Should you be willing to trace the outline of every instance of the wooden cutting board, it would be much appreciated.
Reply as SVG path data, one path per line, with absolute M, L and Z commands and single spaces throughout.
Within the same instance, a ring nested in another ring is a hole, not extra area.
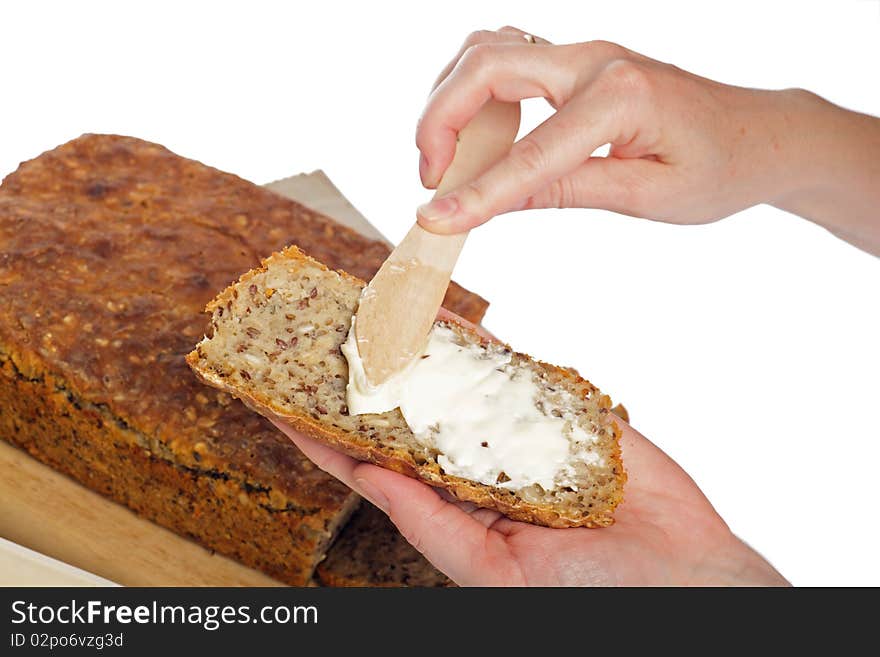
M 126 508 L 107 499 L 37 461 L 26 453 L 0 439 L 0 537 L 58 561 L 43 559 L 39 555 L 0 541 L 0 585 L 71 585 L 103 582 L 66 568 L 60 561 L 121 585 L 136 586 L 282 586 L 276 580 L 202 547 L 138 516 Z M 327 215 L 372 238 L 387 241 L 345 198 L 321 170 L 269 183 L 267 187 Z

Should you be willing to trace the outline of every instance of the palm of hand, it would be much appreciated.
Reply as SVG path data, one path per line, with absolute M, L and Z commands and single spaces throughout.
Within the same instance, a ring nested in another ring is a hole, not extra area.
M 625 491 L 625 499 L 615 515 L 615 525 L 602 529 L 551 529 L 510 520 L 496 512 L 453 501 L 423 483 L 391 471 L 356 461 L 279 424 L 281 428 L 315 463 L 384 509 L 406 538 L 436 566 L 460 585 L 524 586 L 740 584 L 785 584 L 785 580 L 767 563 L 734 536 L 690 477 L 672 460 L 642 436 L 624 424 L 622 451 L 629 478 Z
M 599 530 L 554 530 L 499 518 L 487 535 L 486 572 L 500 574 L 498 584 L 510 583 L 528 585 L 651 585 L 699 583 L 712 576 L 709 571 L 717 550 L 726 550 L 732 534 L 694 483 L 672 460 L 634 431 L 624 437 L 623 452 L 629 475 L 624 502 L 616 512 L 614 526 Z

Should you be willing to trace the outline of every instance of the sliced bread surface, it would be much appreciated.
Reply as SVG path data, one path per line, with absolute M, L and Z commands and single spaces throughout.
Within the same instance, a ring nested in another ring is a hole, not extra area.
M 512 364 L 527 371 L 539 389 L 538 409 L 549 416 L 568 418 L 592 440 L 570 445 L 576 471 L 574 485 L 547 490 L 536 484 L 515 490 L 479 483 L 445 473 L 437 461 L 437 450 L 418 442 L 398 409 L 379 414 L 350 415 L 346 401 L 348 364 L 339 347 L 345 342 L 364 282 L 345 273 L 332 271 L 292 246 L 264 260 L 262 267 L 248 272 L 208 305 L 214 331 L 187 356 L 187 362 L 205 382 L 232 393 L 257 412 L 286 422 L 303 433 L 359 459 L 369 461 L 448 490 L 460 499 L 500 511 L 512 519 L 554 527 L 600 527 L 612 524 L 614 508 L 621 502 L 625 475 L 620 458 L 619 428 L 612 418 L 610 400 L 587 381 L 565 369 L 539 362 L 512 351 Z M 453 330 L 461 344 L 487 350 L 510 349 L 454 322 L 441 322 Z

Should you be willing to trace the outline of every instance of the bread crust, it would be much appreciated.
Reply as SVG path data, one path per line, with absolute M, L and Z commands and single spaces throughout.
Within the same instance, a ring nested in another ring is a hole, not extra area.
M 322 585 L 338 587 L 451 587 L 455 585 L 447 576 L 438 570 L 402 536 L 386 514 L 368 502 L 364 502 L 353 515 L 315 571 L 316 580 Z
M 124 504 L 144 518 L 197 542 L 207 549 L 232 557 L 289 585 L 303 586 L 310 578 L 338 530 L 361 502 L 359 496 L 348 490 L 340 508 L 315 509 L 307 515 L 295 506 L 289 509 L 273 506 L 272 491 L 246 493 L 240 484 L 215 467 L 191 468 L 157 456 L 142 446 L 144 439 L 135 429 L 123 425 L 105 409 L 92 404 L 70 390 L 62 379 L 50 376 L 38 377 L 24 371 L 0 344 L 0 436 L 41 461 L 103 495 Z M 105 439 L 97 440 L 93 428 L 102 422 Z
M 210 325 L 201 310 L 219 289 L 259 262 L 259 257 L 294 241 L 322 260 L 371 276 L 390 252 L 386 244 L 369 239 L 297 203 L 234 176 L 177 155 L 156 144 L 118 135 L 86 135 L 22 164 L 0 188 L 0 437 L 149 519 L 291 584 L 303 584 L 360 497 L 318 468 L 268 422 L 225 394 L 204 387 L 184 362 L 184 355 Z M 465 315 L 482 316 L 486 301 L 452 286 L 446 302 Z
M 185 357 L 188 364 L 204 382 L 235 396 L 251 409 L 271 419 L 286 423 L 304 435 L 318 440 L 358 460 L 369 462 L 446 490 L 460 500 L 498 511 L 515 520 L 556 528 L 577 527 L 605 527 L 613 524 L 613 510 L 620 503 L 626 476 L 621 459 L 619 444 L 621 433 L 619 425 L 612 419 L 610 399 L 582 378 L 566 369 L 530 359 L 547 372 L 576 384 L 587 385 L 592 393 L 598 393 L 598 403 L 603 412 L 603 425 L 612 431 L 614 448 L 611 455 L 617 485 L 615 498 L 609 500 L 608 509 L 580 516 L 526 501 L 508 490 L 482 484 L 444 473 L 436 463 L 418 464 L 406 450 L 363 444 L 352 439 L 348 433 L 301 412 L 289 413 L 281 409 L 266 395 L 253 394 L 230 384 L 211 369 L 201 365 L 199 352 L 197 348 Z M 290 246 L 263 260 L 260 267 L 248 272 L 218 295 L 205 309 L 210 313 L 231 301 L 234 289 L 266 271 L 268 262 L 274 258 L 303 261 L 327 271 L 332 271 L 294 246 Z M 455 331 L 471 341 L 484 343 L 489 340 L 462 324 L 449 322 Z M 363 281 L 338 269 L 338 274 L 352 283 L 363 286 Z

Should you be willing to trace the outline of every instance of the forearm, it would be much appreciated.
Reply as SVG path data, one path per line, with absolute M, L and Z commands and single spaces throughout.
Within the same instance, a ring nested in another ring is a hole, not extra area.
M 843 239 L 869 252 L 880 255 L 880 118 L 843 109 L 807 92 L 791 90 L 779 93 L 786 94 L 787 123 L 791 126 L 790 149 L 793 160 L 789 165 L 790 182 L 781 184 L 782 193 L 769 202 L 773 205 L 817 223 Z

